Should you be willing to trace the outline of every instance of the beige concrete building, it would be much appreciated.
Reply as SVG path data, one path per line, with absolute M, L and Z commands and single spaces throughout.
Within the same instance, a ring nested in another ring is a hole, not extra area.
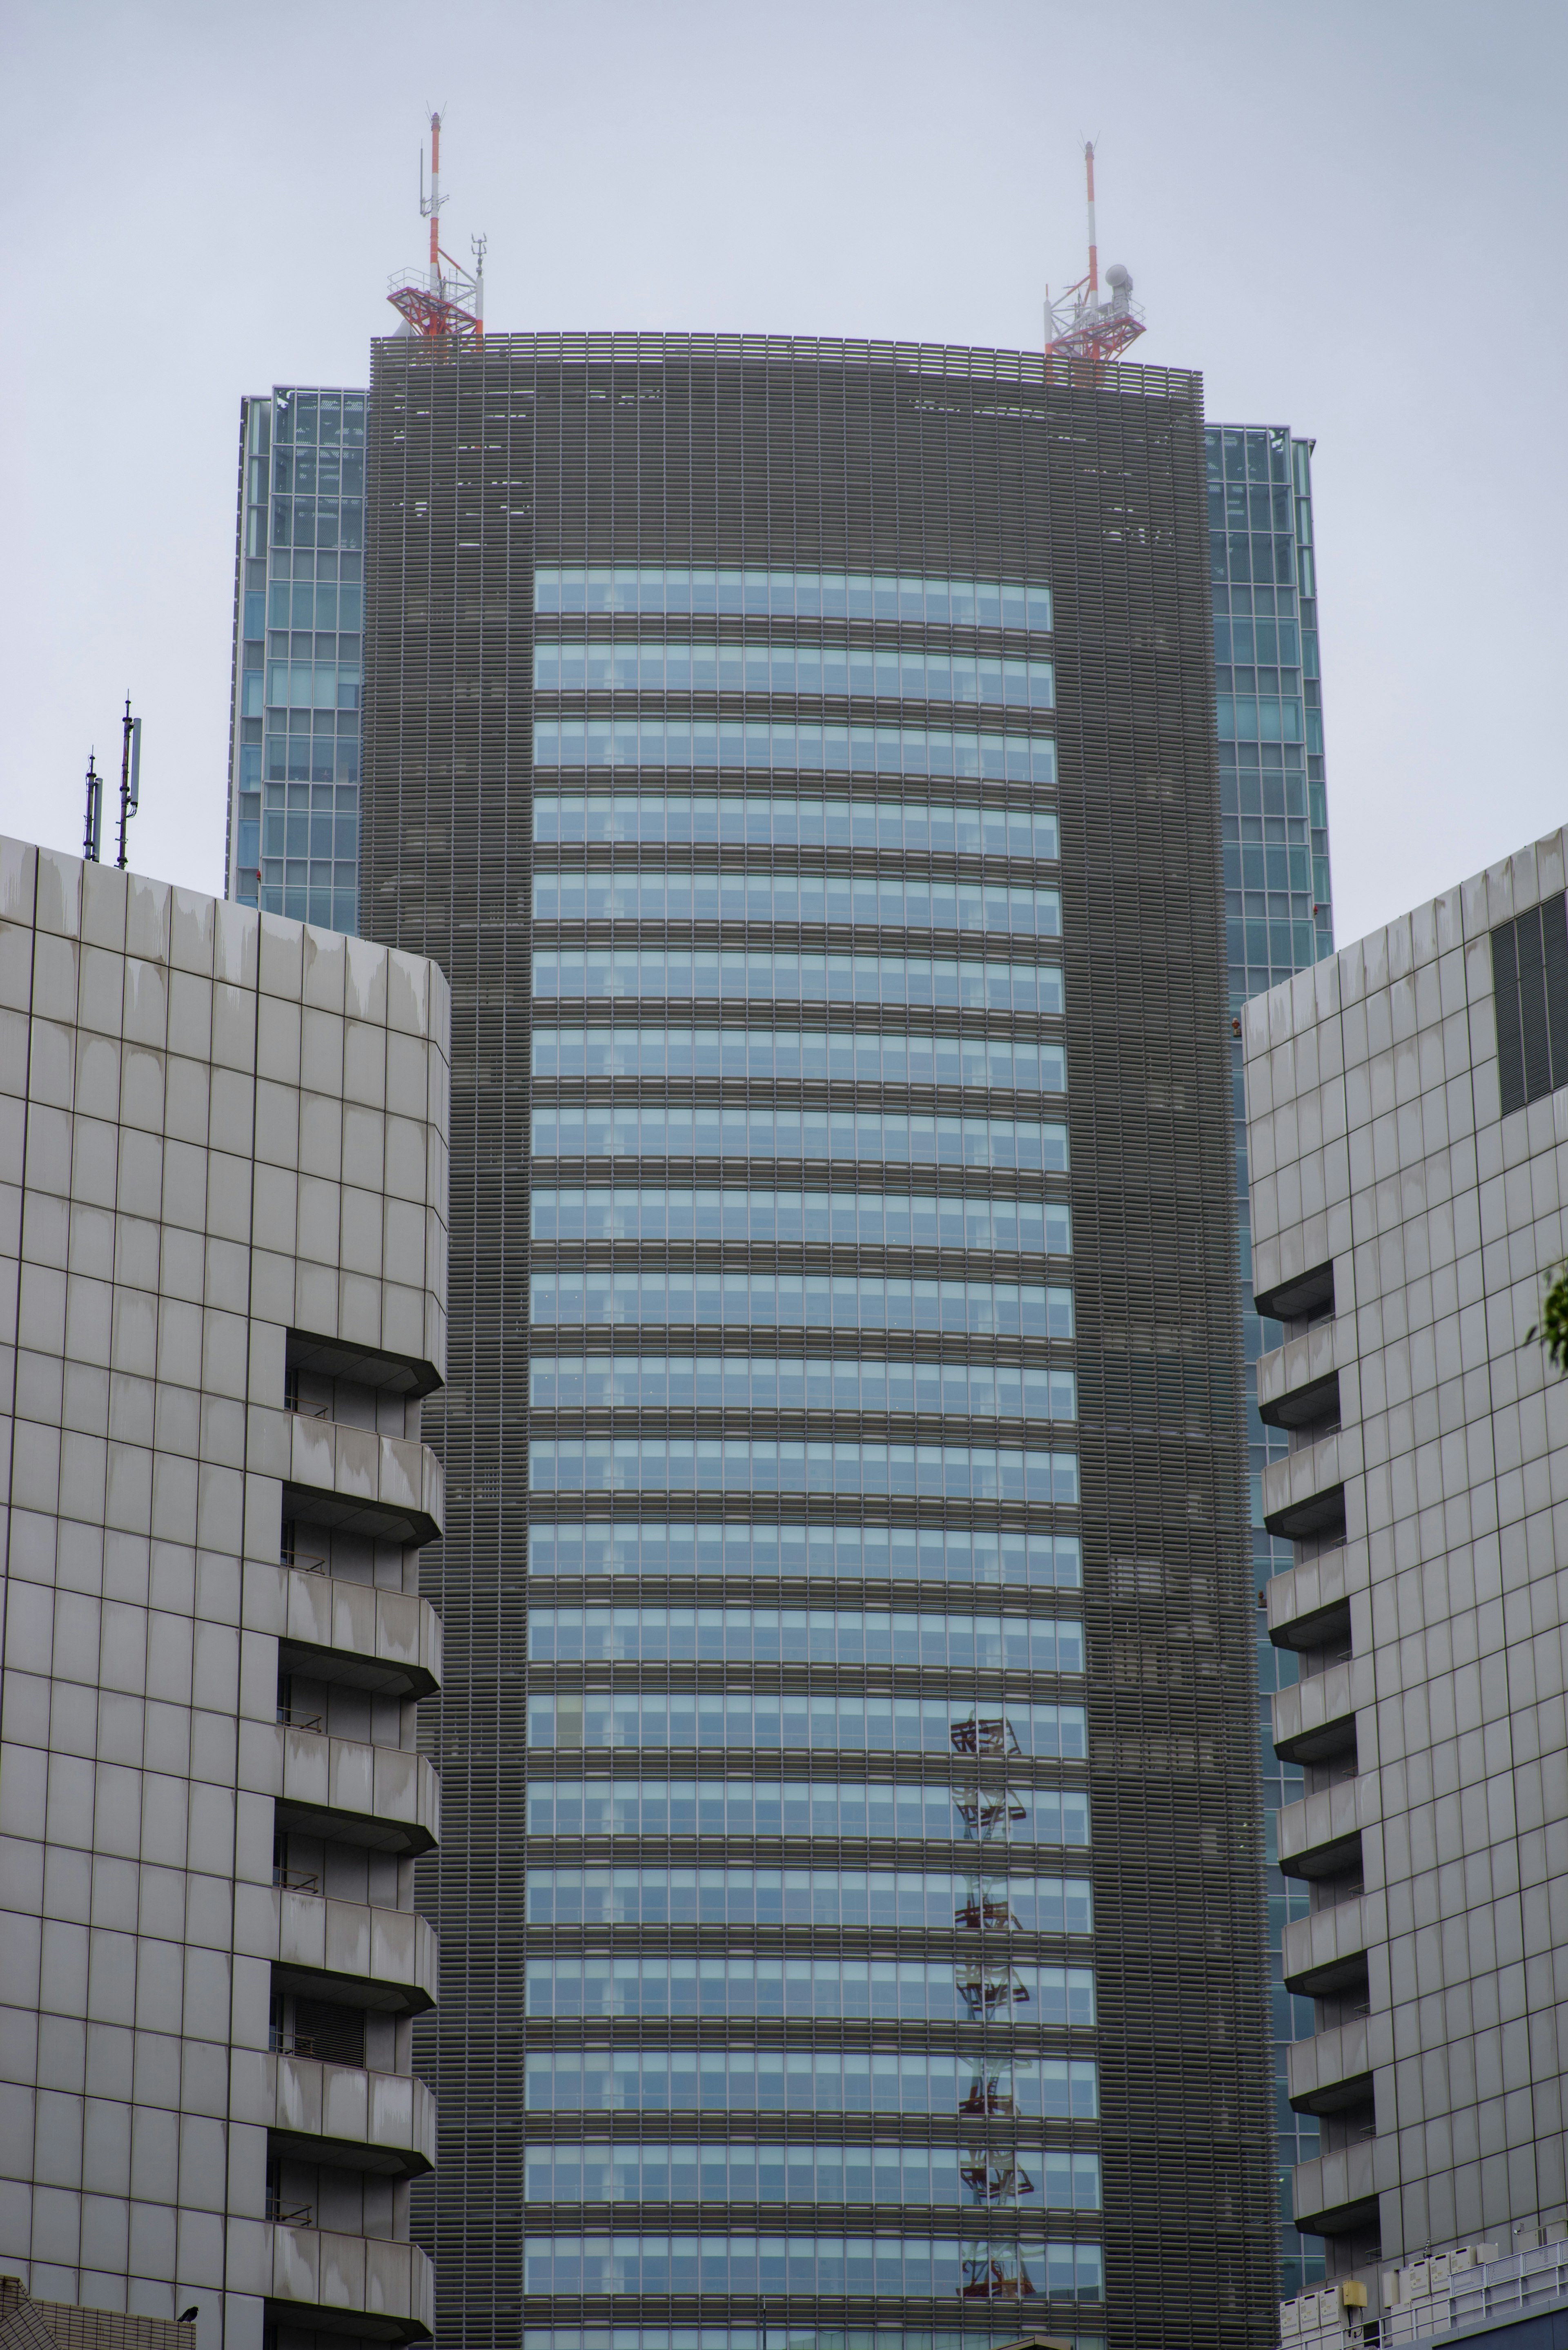
M 9 841 L 0 841 L 0 1372 L 5 1416 L 4 1679 L 0 1695 L 0 2262 L 37 2300 L 170 2323 L 194 2304 L 198 2350 L 418 2339 L 429 2332 L 431 2274 L 408 2234 L 409 2183 L 433 2158 L 434 2113 L 410 2066 L 411 2020 L 435 1998 L 434 1940 L 412 1906 L 414 1861 L 437 1835 L 437 1781 L 415 1741 L 415 1706 L 440 1677 L 440 1627 L 417 1589 L 417 1552 L 441 1526 L 441 1472 L 420 1438 L 421 1398 L 440 1384 L 444 1356 L 448 989 L 429 962 Z
M 1311 1883 L 1314 1910 L 1285 1929 L 1285 1981 L 1317 2002 L 1318 2034 L 1290 2049 L 1292 2102 L 1322 2116 L 1323 2153 L 1294 2172 L 1297 2224 L 1327 2239 L 1331 2275 L 1369 2279 L 1373 2317 L 1396 2270 L 1450 2246 L 1494 2260 L 1561 2237 L 1568 2209 L 1563 2137 L 1568 2012 L 1568 1395 L 1532 1336 L 1548 1273 L 1568 1253 L 1568 938 L 1564 835 L 1541 841 L 1248 1004 L 1244 1021 L 1257 1299 L 1287 1335 L 1258 1365 L 1261 1408 L 1291 1431 L 1292 1451 L 1264 1474 L 1264 1522 L 1295 1542 L 1295 1565 L 1267 1593 L 1271 1637 L 1300 1659 L 1300 1680 L 1275 1700 L 1275 1744 L 1306 1767 L 1306 1795 L 1280 1816 L 1281 1864 Z

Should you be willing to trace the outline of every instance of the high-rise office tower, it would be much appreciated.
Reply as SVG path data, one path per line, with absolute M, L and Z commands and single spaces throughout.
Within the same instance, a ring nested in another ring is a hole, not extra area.
M 1292 2091 L 1323 2116 L 1323 2150 L 1296 2172 L 1297 2210 L 1328 2239 L 1334 2272 L 1403 2307 L 1434 2289 L 1424 2252 L 1459 2245 L 1501 2274 L 1476 2281 L 1480 2312 L 1528 2305 L 1529 2274 L 1507 2264 L 1565 2229 L 1562 1891 L 1568 1828 L 1560 1525 L 1568 1395 L 1534 1336 L 1544 1281 L 1563 1253 L 1561 1183 L 1568 1066 L 1568 951 L 1563 836 L 1552 835 L 1255 1001 L 1245 1013 L 1255 1265 L 1260 1308 L 1283 1320 L 1286 1340 L 1257 1367 L 1263 1409 L 1291 1446 L 1264 1473 L 1265 1519 L 1295 1553 L 1267 1591 L 1271 1636 L 1300 1657 L 1301 1681 L 1275 1699 L 1274 1738 L 1307 1772 L 1304 1795 L 1279 1815 L 1280 1852 L 1312 1899 L 1282 1935 L 1285 1982 L 1316 2002 L 1316 2034 L 1289 2050 Z M 1385 2341 L 1413 2334 L 1386 2310 Z M 1415 2330 L 1443 2332 L 1447 2308 Z
M 1206 432 L 1230 992 L 1232 1009 L 1332 951 L 1332 928 L 1311 478 L 1312 443 L 1281 428 L 1220 425 Z M 1272 1971 L 1272 1995 L 1281 2170 L 1281 2275 L 1283 2293 L 1293 2295 L 1324 2272 L 1321 2242 L 1303 2240 L 1292 2220 L 1290 2174 L 1318 2151 L 1318 2121 L 1292 2107 L 1286 2053 L 1291 2042 L 1313 2032 L 1312 2003 L 1284 1989 L 1279 1941 L 1287 1919 L 1306 1911 L 1306 1889 L 1273 1864 L 1274 1816 L 1303 1790 L 1300 1764 L 1271 1757 L 1263 1778 Z M 1280 1341 L 1276 1326 L 1263 1327 L 1252 1304 L 1241 1044 L 1233 1042 L 1235 1125 L 1254 1567 L 1260 1589 L 1290 1562 L 1289 1545 L 1270 1536 L 1262 1521 L 1262 1471 L 1286 1447 L 1284 1431 L 1263 1424 L 1257 1409 L 1254 1367 L 1261 1350 Z M 1265 1755 L 1274 1693 L 1293 1676 L 1294 1659 L 1259 1632 L 1259 1673 Z
M 375 347 L 367 470 L 367 659 L 360 920 L 373 936 L 436 955 L 453 983 L 452 1362 L 431 1425 L 448 1471 L 447 1536 L 428 1584 L 446 1616 L 443 1846 L 430 1884 L 448 1969 L 428 2054 L 441 2110 L 441 2191 L 421 2218 L 437 2256 L 438 2334 L 534 2350 L 747 2350 L 793 2335 L 923 2345 L 1008 2336 L 1032 2307 L 1081 2344 L 1263 2342 L 1276 2290 L 1251 1585 L 1245 1524 L 1225 962 L 1200 386 L 1192 375 L 1127 368 L 1081 385 L 1020 354 L 806 341 L 490 338 L 480 350 L 401 338 Z
M 230 769 L 224 895 L 232 899 L 349 934 L 357 930 L 365 391 L 285 386 L 242 401 L 236 547 Z
M 144 2350 L 318 2350 L 429 2337 L 431 2269 L 409 2232 L 410 2179 L 431 2166 L 434 2115 L 410 2064 L 411 2018 L 435 1997 L 435 1941 L 414 1907 L 414 1861 L 436 1838 L 436 1775 L 416 1742 L 415 1705 L 440 1676 L 439 1625 L 417 1587 L 417 1551 L 440 1524 L 440 1467 L 419 1438 L 420 1395 L 438 1385 L 443 1350 L 446 984 L 429 962 L 7 839 L 0 842 L 0 1186 L 5 1491 L 0 1737 L 0 2268 L 53 2312 L 0 2303 L 5 2342 Z

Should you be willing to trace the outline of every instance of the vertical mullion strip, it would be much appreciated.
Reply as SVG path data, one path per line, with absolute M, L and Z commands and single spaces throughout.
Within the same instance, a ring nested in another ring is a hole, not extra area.
M 1563 894 L 1556 894 L 1542 904 L 1545 990 L 1552 1088 L 1568 1084 L 1568 905 Z
M 1531 1101 L 1551 1091 L 1551 1068 L 1546 1011 L 1546 996 L 1541 912 L 1538 907 L 1517 918 L 1515 929 L 1518 944 L 1520 1017 L 1523 1049 L 1524 1101 Z
M 1516 926 L 1511 922 L 1497 927 L 1491 933 L 1492 962 L 1499 1053 L 1501 1104 L 1504 1116 L 1523 1106 L 1526 1097 L 1523 1049 L 1520 1016 L 1520 995 Z

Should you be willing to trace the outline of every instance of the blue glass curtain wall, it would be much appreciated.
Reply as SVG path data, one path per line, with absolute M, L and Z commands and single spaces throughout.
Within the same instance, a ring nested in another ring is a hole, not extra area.
M 227 894 L 243 903 L 348 932 L 358 929 L 363 598 L 364 476 L 367 394 L 285 386 L 244 407 Z
M 1233 1009 L 1333 951 L 1333 933 L 1311 479 L 1312 443 L 1280 429 L 1210 427 L 1207 443 L 1230 986 Z M 1280 1935 L 1285 1921 L 1309 1908 L 1309 1888 L 1270 1867 L 1269 1901 L 1281 2177 L 1282 2294 L 1292 2295 L 1325 2272 L 1321 2239 L 1301 2237 L 1291 2224 L 1291 2169 L 1319 2152 L 1319 2123 L 1292 2111 L 1286 2095 L 1285 2046 L 1313 2031 L 1313 2002 L 1286 1993 L 1280 1980 Z M 1262 1325 L 1250 1308 L 1251 1262 L 1241 1046 L 1233 1049 L 1235 1142 L 1238 1175 L 1255 1570 L 1260 1586 L 1293 1562 L 1291 1544 L 1272 1541 L 1262 1528 L 1259 1500 L 1262 1465 L 1288 1446 L 1285 1432 L 1265 1429 L 1256 1411 L 1254 1365 L 1260 1351 L 1279 1342 L 1278 1325 Z M 1266 1830 L 1272 1859 L 1275 1813 L 1303 1792 L 1301 1769 L 1275 1760 L 1269 1739 L 1270 1701 L 1275 1688 L 1294 1676 L 1294 1659 L 1259 1638 Z

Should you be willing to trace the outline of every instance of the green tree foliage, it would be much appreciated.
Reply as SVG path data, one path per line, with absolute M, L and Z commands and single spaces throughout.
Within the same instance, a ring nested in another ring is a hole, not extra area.
M 1526 1344 L 1538 1339 L 1544 1347 L 1550 1361 L 1559 1373 L 1568 1370 L 1568 1263 L 1556 1270 L 1543 1298 L 1541 1319 L 1526 1335 Z

